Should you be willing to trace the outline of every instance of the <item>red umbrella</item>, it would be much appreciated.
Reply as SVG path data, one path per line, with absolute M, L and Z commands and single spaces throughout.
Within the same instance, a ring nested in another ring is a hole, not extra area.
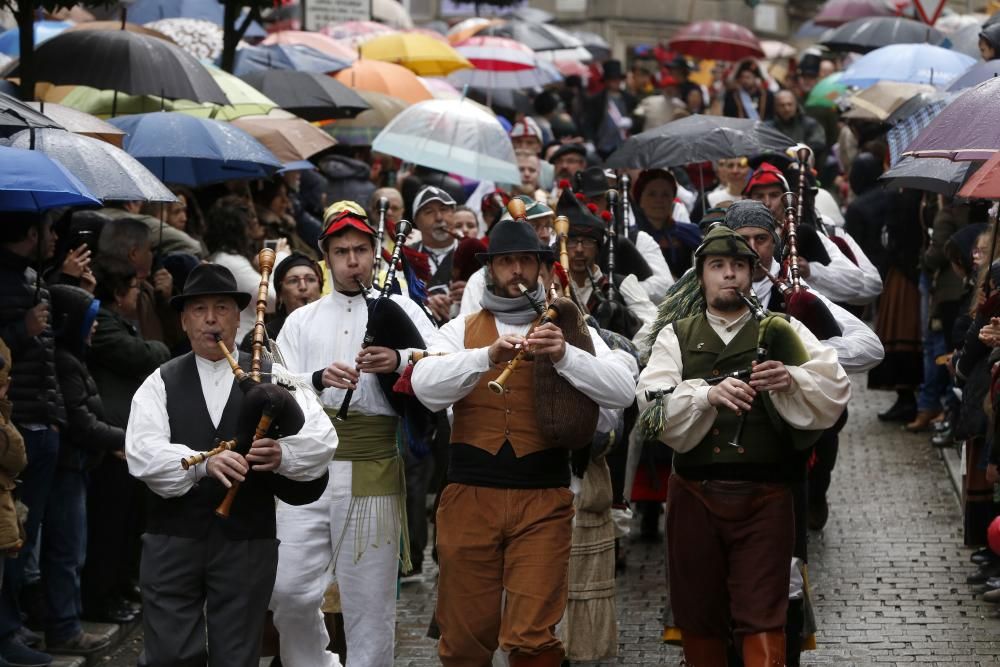
M 977 171 L 970 177 L 959 191 L 956 196 L 971 199 L 975 198 L 982 199 L 1000 199 L 1000 153 L 996 153 Z
M 856 19 L 879 16 L 898 16 L 902 8 L 910 4 L 909 0 L 896 0 L 892 2 L 888 0 L 827 0 L 813 20 L 816 25 L 828 27 L 838 27 Z
M 734 62 L 748 57 L 764 58 L 765 54 L 759 41 L 749 29 L 740 25 L 723 21 L 699 21 L 682 28 L 669 42 L 669 49 L 685 54 L 702 58 Z

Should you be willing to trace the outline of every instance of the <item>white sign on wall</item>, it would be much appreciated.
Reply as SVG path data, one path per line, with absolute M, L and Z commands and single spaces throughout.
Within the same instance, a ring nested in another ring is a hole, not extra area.
M 304 24 L 305 30 L 316 31 L 332 22 L 345 21 L 363 21 L 371 19 L 371 0 L 306 0 L 303 2 Z

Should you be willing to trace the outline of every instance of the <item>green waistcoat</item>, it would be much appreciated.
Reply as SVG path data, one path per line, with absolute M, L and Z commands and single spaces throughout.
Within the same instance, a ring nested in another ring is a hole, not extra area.
M 719 409 L 717 418 L 706 436 L 695 448 L 685 453 L 675 453 L 675 465 L 681 467 L 742 463 L 764 464 L 779 463 L 795 449 L 801 448 L 803 444 L 796 442 L 799 432 L 794 433 L 779 417 L 768 394 L 763 391 L 754 401 L 744 423 L 738 446 L 731 445 L 741 418 L 729 409 Z M 759 327 L 758 321 L 750 318 L 727 346 L 709 325 L 705 313 L 674 322 L 674 326 L 680 346 L 683 366 L 682 379 L 706 379 L 750 367 L 756 358 Z M 821 432 L 815 432 L 811 439 L 815 439 Z

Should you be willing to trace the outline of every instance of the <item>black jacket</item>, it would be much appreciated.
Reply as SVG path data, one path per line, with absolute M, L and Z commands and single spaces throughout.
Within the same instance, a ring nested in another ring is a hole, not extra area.
M 10 348 L 13 361 L 9 397 L 13 404 L 12 421 L 16 424 L 64 425 L 65 415 L 62 398 L 56 378 L 55 361 L 55 348 L 51 323 L 39 336 L 28 337 L 25 325 L 25 314 L 39 302 L 49 303 L 49 293 L 43 282 L 36 301 L 35 272 L 27 259 L 0 247 L 0 336 Z

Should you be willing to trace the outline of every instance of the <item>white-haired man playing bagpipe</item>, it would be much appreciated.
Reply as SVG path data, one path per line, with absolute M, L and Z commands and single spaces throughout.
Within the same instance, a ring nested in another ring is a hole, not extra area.
M 648 365 L 639 378 L 637 394 L 644 421 L 658 423 L 659 440 L 674 449 L 673 472 L 669 482 L 667 521 L 670 599 L 677 625 L 683 633 L 685 660 L 696 667 L 723 667 L 727 664 L 726 645 L 731 633 L 747 667 L 760 667 L 784 664 L 786 611 L 794 537 L 794 513 L 790 486 L 801 472 L 802 458 L 820 432 L 838 419 L 850 396 L 850 384 L 833 350 L 823 345 L 798 321 L 766 313 L 749 297 L 753 266 L 759 257 L 736 232 L 722 226 L 713 228 L 695 254 L 696 268 L 707 309 L 663 328 L 655 341 Z
M 577 306 L 565 298 L 557 319 L 576 317 L 571 332 L 549 322 L 533 326 L 545 301 L 545 291 L 538 283 L 539 268 L 552 251 L 541 245 L 532 227 L 524 221 L 504 220 L 494 226 L 485 258 L 492 285 L 482 296 L 482 311 L 447 323 L 432 342 L 432 351 L 446 353 L 418 361 L 411 377 L 416 396 L 432 411 L 455 407 L 446 487 L 441 496 L 436 520 L 440 578 L 436 617 L 441 633 L 439 656 L 445 667 L 487 666 L 497 646 L 510 653 L 511 667 L 560 667 L 565 652 L 554 632 L 567 604 L 573 510 L 568 449 L 589 445 L 597 424 L 597 406 L 621 410 L 632 402 L 635 385 L 627 365 L 615 358 L 596 332 L 583 325 Z M 551 420 L 538 417 L 537 397 L 554 393 L 543 388 L 550 381 L 574 395 Z M 562 433 L 543 435 L 544 429 L 560 419 L 567 425 Z M 592 417 L 588 427 L 568 436 L 575 424 L 586 421 L 585 412 Z M 517 371 L 508 373 L 505 365 L 518 357 Z M 547 364 L 551 375 L 536 372 Z

